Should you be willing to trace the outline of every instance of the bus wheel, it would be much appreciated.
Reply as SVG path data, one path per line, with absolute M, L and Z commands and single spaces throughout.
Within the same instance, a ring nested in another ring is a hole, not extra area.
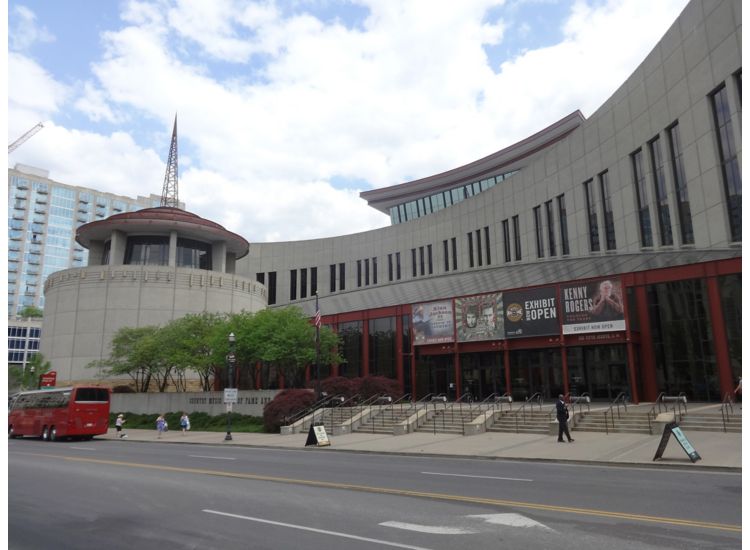
M 52 442 L 57 440 L 56 427 L 53 426 L 50 430 L 49 433 L 49 441 Z
M 42 437 L 41 435 L 43 441 L 49 441 L 49 429 L 46 425 L 43 429 L 42 433 Z

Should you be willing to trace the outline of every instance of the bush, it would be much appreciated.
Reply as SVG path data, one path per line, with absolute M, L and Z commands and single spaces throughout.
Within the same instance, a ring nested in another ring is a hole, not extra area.
M 327 393 L 328 396 L 341 395 L 348 399 L 357 393 L 357 389 L 356 382 L 352 379 L 340 376 L 335 377 L 330 377 L 321 381 L 321 391 Z
M 312 405 L 315 401 L 315 393 L 306 389 L 286 389 L 277 394 L 275 398 L 264 407 L 263 420 L 265 431 L 271 433 L 278 433 L 281 426 L 286 424 L 286 420 L 301 411 Z
M 370 376 L 362 378 L 359 387 L 359 392 L 362 398 L 365 399 L 378 395 L 387 395 L 395 399 L 401 397 L 400 391 L 400 386 L 397 380 L 392 379 L 380 376 Z
M 135 393 L 135 391 L 131 386 L 127 385 L 117 385 L 119 386 L 114 386 L 112 389 L 112 393 Z
M 200 431 L 221 432 L 226 431 L 227 423 L 227 415 L 223 414 L 216 416 L 211 416 L 203 412 L 194 412 L 189 414 L 191 430 Z M 231 426 L 232 432 L 263 432 L 263 418 L 235 413 L 231 413 Z M 124 417 L 126 421 L 125 428 L 155 430 L 155 424 L 158 414 L 137 414 L 124 412 Z M 169 427 L 170 431 L 181 431 L 179 420 L 183 412 L 169 412 L 164 415 Z M 114 426 L 117 414 L 113 412 L 110 416 L 110 425 Z

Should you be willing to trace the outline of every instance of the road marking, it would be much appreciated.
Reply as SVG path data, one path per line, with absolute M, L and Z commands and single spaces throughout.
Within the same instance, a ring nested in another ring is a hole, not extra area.
M 523 515 L 514 513 L 507 513 L 503 514 L 494 514 L 470 515 L 465 517 L 483 519 L 485 522 L 496 525 L 504 525 L 508 526 L 528 528 L 532 527 L 537 528 L 541 528 L 550 531 L 554 531 L 545 525 Z
M 350 490 L 380 494 L 385 494 L 487 505 L 502 507 L 511 507 L 597 517 L 602 517 L 636 521 L 720 530 L 741 533 L 743 526 L 723 523 L 644 515 L 622 512 L 613 512 L 601 510 L 542 504 L 482 497 L 473 497 L 458 495 L 406 490 L 332 482 L 243 473 L 139 463 L 39 453 L 18 453 L 46 458 L 136 468 L 215 476 L 260 481 L 276 482 L 334 489 Z
M 358 536 L 340 532 L 326 530 L 304 526 L 252 517 L 228 513 L 212 510 L 204 509 L 203 512 L 228 517 L 283 527 L 285 527 L 322 534 L 383 545 L 413 550 L 430 550 L 428 548 L 403 544 L 377 539 Z
M 502 477 L 488 476 L 473 475 L 463 474 L 441 473 L 435 472 L 420 472 L 421 474 L 428 475 L 448 476 L 457 477 L 475 478 L 482 479 L 489 479 L 502 480 L 513 481 L 532 482 L 532 479 Z
M 189 457 L 196 458 L 216 459 L 219 460 L 236 460 L 236 458 L 230 457 L 209 456 L 199 455 L 188 455 Z
M 463 530 L 465 529 L 437 526 L 430 526 L 392 521 L 389 521 L 378 524 L 382 526 L 425 533 L 434 534 L 454 535 L 465 534 L 472 534 L 476 533 L 475 531 Z
M 82 450 L 84 450 L 93 451 L 97 449 L 93 448 L 83 447 L 73 446 L 67 447 L 71 449 Z

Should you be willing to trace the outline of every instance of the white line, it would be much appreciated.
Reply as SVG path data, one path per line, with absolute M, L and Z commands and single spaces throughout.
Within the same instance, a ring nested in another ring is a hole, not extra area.
M 203 512 L 229 517 L 273 525 L 278 526 L 285 527 L 334 536 L 361 541 L 373 543 L 412 550 L 429 550 L 427 548 L 391 542 L 378 539 L 369 538 L 332 531 L 325 530 L 269 520 L 258 518 L 227 513 L 211 510 L 204 509 Z
M 504 480 L 513 481 L 532 482 L 532 479 L 516 478 L 501 477 L 487 476 L 471 475 L 463 474 L 439 473 L 435 472 L 421 472 L 421 474 L 428 475 L 450 476 L 455 477 L 462 477 L 484 479 L 489 479 Z
M 214 459 L 221 460 L 236 460 L 236 458 L 228 457 L 209 456 L 197 455 L 188 455 L 189 457 L 198 458 Z
M 92 451 L 97 449 L 94 448 L 82 447 L 72 446 L 71 445 L 70 449 L 84 450 L 88 450 Z
M 392 521 L 388 521 L 378 524 L 382 526 L 425 533 L 434 534 L 456 535 L 461 534 L 472 534 L 476 532 L 458 528 L 422 525 Z

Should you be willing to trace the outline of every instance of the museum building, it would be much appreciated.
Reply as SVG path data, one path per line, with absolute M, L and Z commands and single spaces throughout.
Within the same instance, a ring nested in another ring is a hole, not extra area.
M 520 400 L 538 394 L 547 400 L 560 393 L 587 394 L 596 400 L 612 400 L 622 393 L 635 402 L 655 400 L 661 392 L 700 401 L 716 401 L 731 393 L 741 373 L 741 1 L 692 1 L 635 71 L 590 118 L 574 112 L 521 142 L 461 167 L 421 179 L 361 193 L 363 200 L 391 217 L 391 226 L 361 233 L 306 241 L 249 244 L 248 254 L 236 263 L 236 273 L 265 285 L 269 307 L 297 305 L 313 316 L 317 297 L 323 321 L 341 335 L 344 363 L 322 367 L 322 375 L 360 376 L 379 375 L 395 378 L 416 399 L 431 393 L 457 398 L 469 392 L 476 400 L 507 393 Z

